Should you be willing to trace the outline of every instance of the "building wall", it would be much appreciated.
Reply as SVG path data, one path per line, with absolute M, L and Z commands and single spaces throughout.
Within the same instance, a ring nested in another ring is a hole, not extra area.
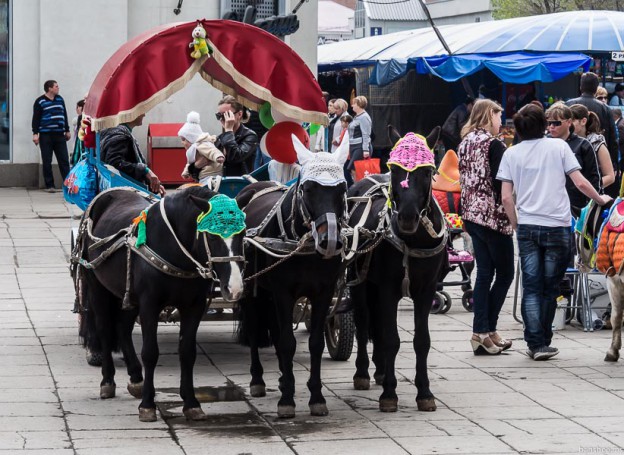
M 31 120 L 33 101 L 43 93 L 44 80 L 53 79 L 59 81 L 60 93 L 65 100 L 70 119 L 75 116 L 75 103 L 84 97 L 99 70 L 112 54 L 129 39 L 157 25 L 203 18 L 216 19 L 220 17 L 220 1 L 184 0 L 181 15 L 176 16 L 173 12 L 176 2 L 168 0 L 37 0 L 12 0 L 12 84 L 11 89 L 12 111 L 12 163 L 0 165 L 0 186 L 12 186 L 29 185 L 37 179 L 32 176 L 23 177 L 24 173 L 39 173 L 40 153 L 32 142 Z M 147 114 L 144 126 L 134 130 L 141 146 L 145 151 L 147 124 L 163 122 L 184 122 L 187 111 L 196 110 L 201 114 L 203 129 L 217 134 L 220 127 L 213 114 L 221 93 L 196 76 L 185 88 Z M 285 40 L 304 60 L 310 69 L 316 74 L 317 0 L 305 2 L 299 11 L 300 30 Z M 298 2 L 294 0 L 286 0 L 286 11 L 290 12 Z M 20 172 L 12 172 L 10 167 L 20 165 Z M 73 139 L 67 144 L 70 149 L 73 145 Z

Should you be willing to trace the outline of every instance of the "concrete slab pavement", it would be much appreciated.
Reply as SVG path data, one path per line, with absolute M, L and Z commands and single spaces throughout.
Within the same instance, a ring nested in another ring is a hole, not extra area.
M 461 307 L 459 288 L 448 288 L 455 304 L 447 314 L 430 316 L 432 347 L 429 362 L 431 385 L 439 407 L 435 413 L 418 412 L 415 403 L 412 309 L 408 300 L 402 301 L 399 312 L 401 347 L 397 361 L 399 412 L 388 414 L 378 412 L 379 385 L 368 391 L 353 391 L 354 356 L 345 363 L 323 358 L 324 391 L 330 412 L 328 417 L 310 417 L 307 407 L 309 395 L 305 385 L 308 374 L 307 332 L 301 327 L 296 333 L 298 348 L 295 360 L 297 418 L 282 421 L 276 417 L 278 365 L 270 350 L 262 351 L 268 391 L 265 398 L 252 398 L 247 394 L 249 361 L 247 349 L 234 344 L 232 322 L 203 322 L 200 327 L 195 382 L 208 421 L 199 423 L 187 423 L 181 416 L 181 401 L 178 395 L 177 326 L 169 324 L 159 327 L 160 357 L 156 380 L 159 420 L 155 423 L 139 423 L 137 413 L 138 402 L 125 391 L 126 373 L 121 357 L 116 356 L 118 396 L 111 400 L 98 400 L 100 369 L 87 366 L 77 335 L 77 317 L 72 313 L 73 289 L 68 270 L 70 227 L 78 223 L 71 216 L 80 212 L 62 202 L 62 195 L 18 188 L 1 188 L 0 193 L 0 425 L 0 454 L 29 452 L 51 454 L 262 454 L 391 454 L 624 453 L 624 366 L 602 361 L 610 340 L 610 332 L 585 333 L 575 324 L 557 333 L 553 344 L 562 351 L 550 362 L 534 362 L 526 356 L 521 327 L 512 317 L 511 291 L 501 315 L 500 332 L 515 341 L 512 349 L 498 357 L 473 357 L 469 342 L 472 316 Z M 137 325 L 134 339 L 140 350 L 140 329 Z

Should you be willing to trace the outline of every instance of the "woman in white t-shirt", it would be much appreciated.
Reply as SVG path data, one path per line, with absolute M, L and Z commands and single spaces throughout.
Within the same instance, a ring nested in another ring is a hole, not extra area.
M 502 182 L 502 201 L 512 226 L 516 231 L 522 270 L 523 292 L 521 310 L 525 327 L 524 337 L 528 347 L 527 355 L 535 360 L 546 360 L 558 354 L 558 349 L 550 346 L 553 334 L 551 329 L 556 307 L 556 298 L 559 294 L 559 284 L 565 273 L 570 255 L 571 218 L 569 200 L 565 185 L 567 175 L 579 190 L 598 204 L 603 205 L 612 199 L 606 195 L 600 195 L 580 172 L 580 166 L 568 144 L 560 139 L 543 137 L 547 122 L 544 112 L 535 105 L 525 105 L 514 117 L 514 125 L 522 142 L 508 149 L 503 156 L 497 176 Z M 514 203 L 514 189 L 517 195 Z

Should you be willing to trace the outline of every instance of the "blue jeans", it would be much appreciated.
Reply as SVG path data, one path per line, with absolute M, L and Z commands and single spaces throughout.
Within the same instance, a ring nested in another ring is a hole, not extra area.
M 514 278 L 514 249 L 512 236 L 503 234 L 486 227 L 464 220 L 465 231 L 471 236 L 474 248 L 477 271 L 473 295 L 474 307 L 473 333 L 487 333 L 496 331 L 498 318 L 509 288 Z
M 524 337 L 530 350 L 550 345 L 553 336 L 552 325 L 556 308 L 556 299 L 560 292 L 559 285 L 565 273 L 570 258 L 570 239 L 571 233 L 569 227 L 550 227 L 531 225 L 518 225 L 517 238 L 521 263 L 523 292 L 521 309 L 524 326 Z

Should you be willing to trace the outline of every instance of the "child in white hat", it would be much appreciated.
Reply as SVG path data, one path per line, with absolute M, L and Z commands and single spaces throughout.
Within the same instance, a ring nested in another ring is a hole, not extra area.
M 199 175 L 199 184 L 206 184 L 212 177 L 221 176 L 223 171 L 224 155 L 214 144 L 216 137 L 203 132 L 200 125 L 200 115 L 196 112 L 192 111 L 187 114 L 187 121 L 178 132 L 178 134 L 186 150 L 187 163 L 182 173 L 182 178 L 190 178 L 191 176 L 188 171 L 188 166 L 193 163 L 201 157 L 204 157 L 208 162 L 205 166 L 201 167 Z

